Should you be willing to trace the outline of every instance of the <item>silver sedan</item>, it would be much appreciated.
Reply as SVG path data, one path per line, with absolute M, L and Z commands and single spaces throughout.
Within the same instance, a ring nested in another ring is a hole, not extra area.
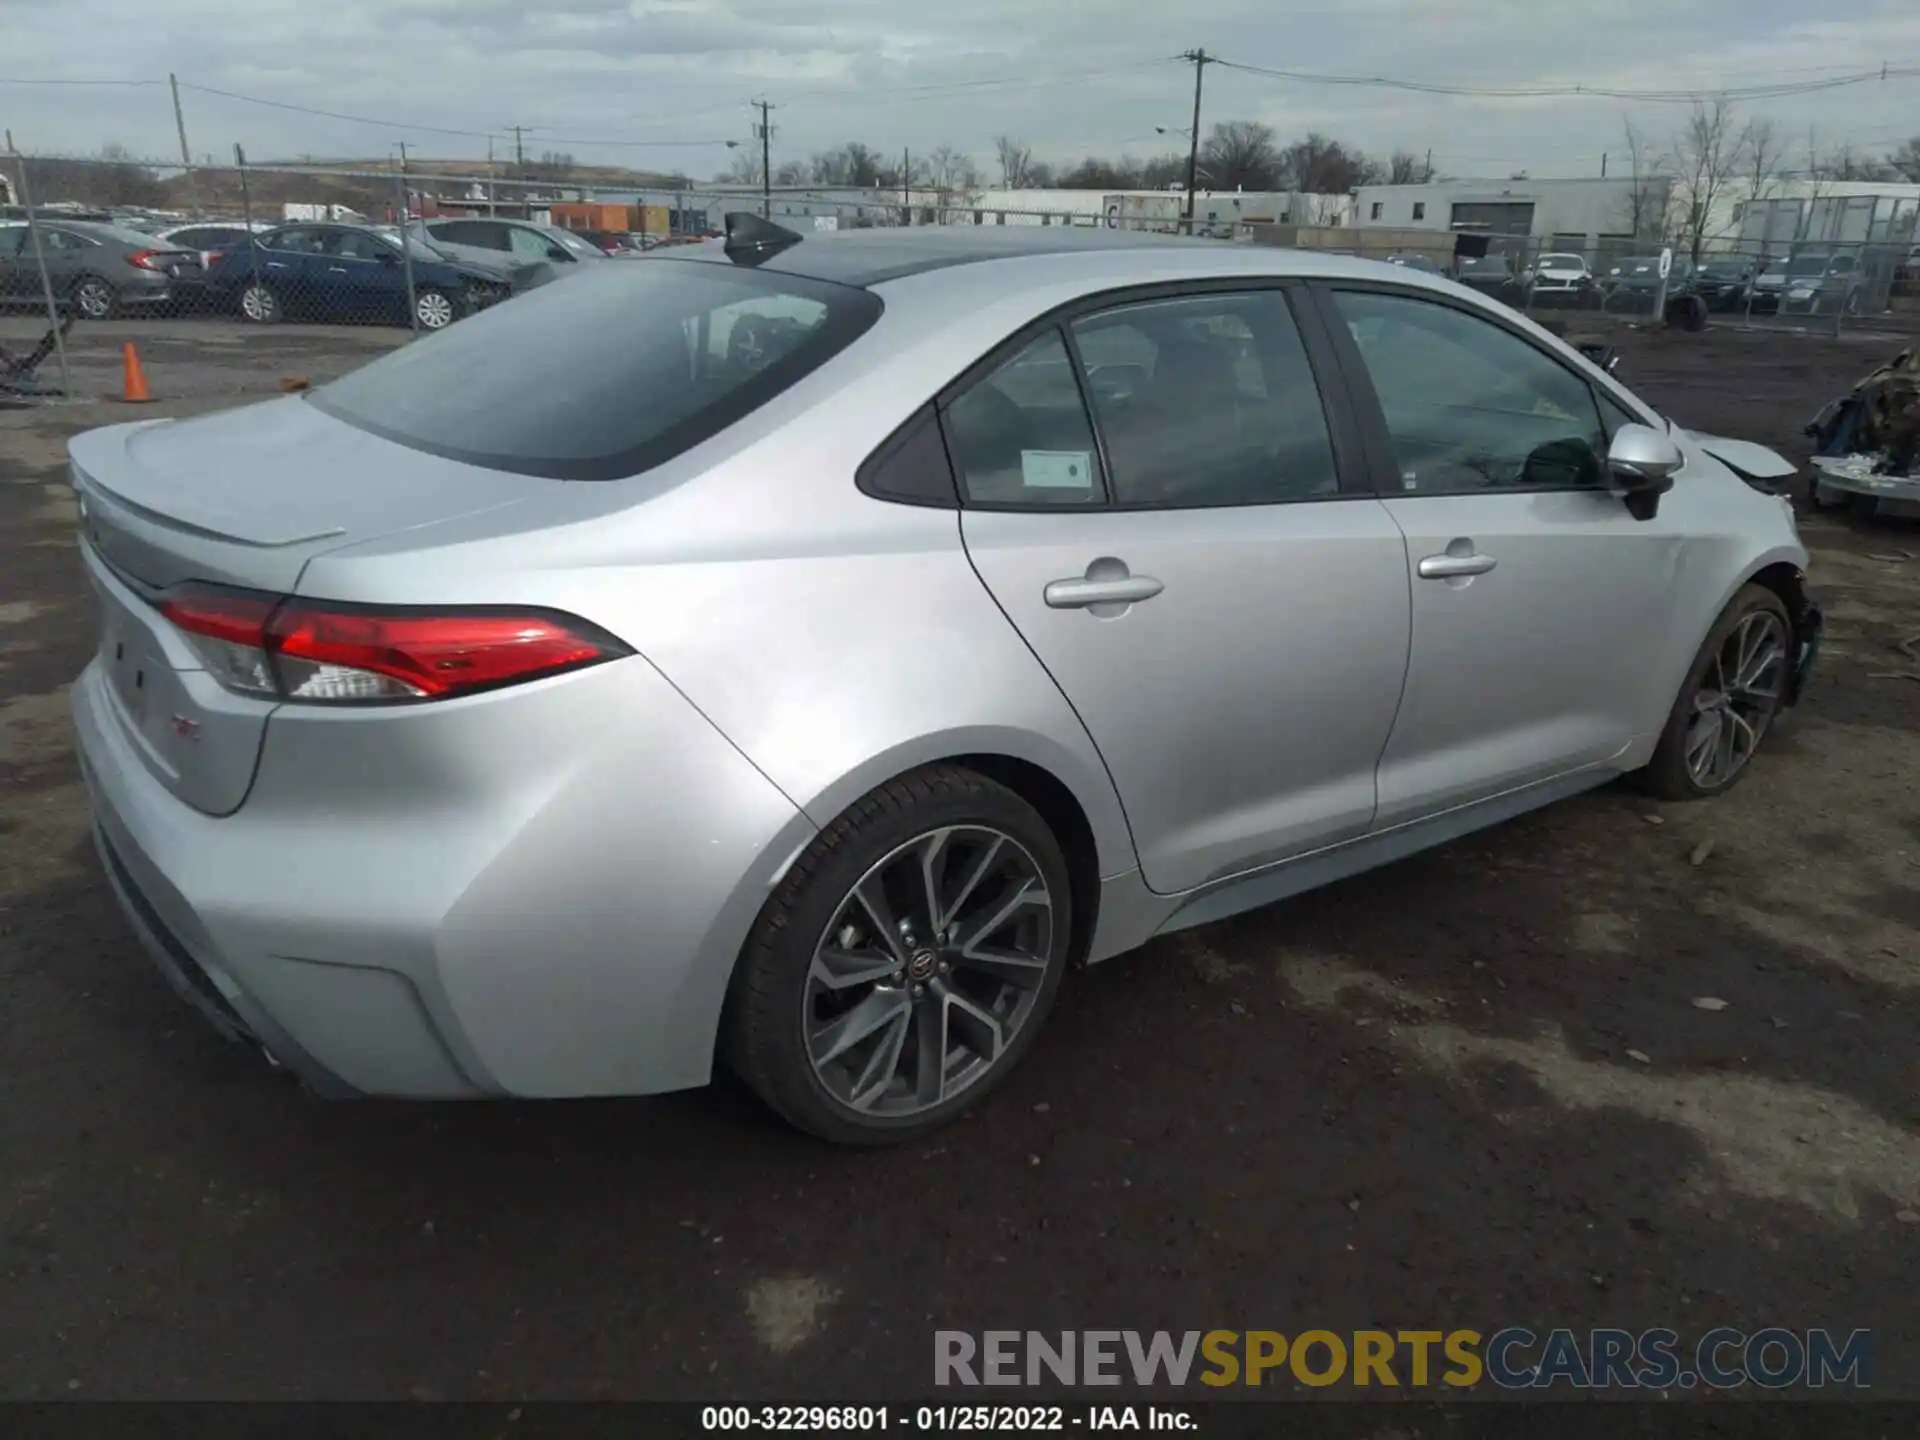
M 1669 800 L 1714 796 L 1736 782 L 1806 678 L 1821 630 L 1777 454 L 1683 431 L 1528 320 L 1449 281 L 1398 267 L 1302 252 L 1086 230 L 937 228 L 801 236 L 736 216 L 727 239 L 601 267 L 409 346 L 307 394 L 200 418 L 119 425 L 75 438 L 70 457 L 103 630 L 72 700 L 105 870 L 145 948 L 206 1016 L 324 1093 L 425 1097 L 630 1095 L 701 1085 L 723 1059 L 790 1122 L 843 1143 L 893 1142 L 934 1128 L 986 1094 L 1033 1044 L 1067 970 L 1401 857 L 1628 774 Z

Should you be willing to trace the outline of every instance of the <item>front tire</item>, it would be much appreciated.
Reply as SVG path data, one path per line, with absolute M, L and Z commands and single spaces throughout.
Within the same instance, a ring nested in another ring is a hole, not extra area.
M 1708 798 L 1725 792 L 1745 774 L 1781 707 L 1791 676 L 1795 652 L 1791 622 L 1781 598 L 1763 586 L 1750 584 L 1741 589 L 1718 620 L 1699 651 L 1650 763 L 1636 777 L 1641 788 L 1656 797 L 1676 801 Z
M 1067 866 L 1059 845 L 1040 815 L 1020 796 L 976 772 L 938 764 L 905 775 L 870 792 L 817 836 L 766 905 L 743 951 L 730 992 L 724 1047 L 729 1064 L 768 1105 L 798 1128 L 842 1145 L 902 1143 L 941 1127 L 986 1096 L 1017 1065 L 1047 1017 L 1064 971 L 1072 922 Z
M 459 317 L 459 305 L 456 299 L 445 291 L 435 288 L 425 288 L 416 293 L 414 303 L 414 314 L 420 329 L 427 331 L 438 331 L 452 324 Z

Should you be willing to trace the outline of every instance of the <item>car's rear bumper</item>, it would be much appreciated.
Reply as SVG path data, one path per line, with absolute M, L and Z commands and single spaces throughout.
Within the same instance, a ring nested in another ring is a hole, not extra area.
M 141 761 L 97 660 L 72 687 L 72 710 L 98 845 L 111 886 L 143 946 L 172 985 L 226 1036 L 257 1045 L 319 1093 L 429 1099 L 655 1093 L 705 1083 L 730 970 L 779 866 L 814 832 L 811 823 L 642 660 L 388 717 L 362 711 L 274 720 L 249 800 L 232 816 L 211 817 L 176 799 Z M 625 736 L 604 721 L 621 714 Z

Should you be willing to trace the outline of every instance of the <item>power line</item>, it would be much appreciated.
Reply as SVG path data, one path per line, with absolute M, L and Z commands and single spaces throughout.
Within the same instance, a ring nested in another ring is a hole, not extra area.
M 156 79 L 61 79 L 27 78 L 20 79 L 0 78 L 0 85 L 128 87 L 158 86 L 167 82 Z
M 1702 89 L 1632 89 L 1583 84 L 1540 86 L 1476 86 L 1435 83 L 1381 76 L 1317 73 L 1281 69 L 1210 57 L 1214 62 L 1228 69 L 1297 83 L 1342 87 L 1379 88 L 1426 94 L 1473 98 L 1557 98 L 1590 97 L 1659 103 L 1696 103 L 1713 100 L 1744 101 L 1784 98 L 1899 78 L 1920 76 L 1920 67 L 1886 67 L 1816 80 L 1776 84 Z

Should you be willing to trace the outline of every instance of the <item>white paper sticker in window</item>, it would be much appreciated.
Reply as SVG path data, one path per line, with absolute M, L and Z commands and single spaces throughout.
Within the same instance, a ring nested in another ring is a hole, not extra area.
M 1088 452 L 1037 450 L 1022 450 L 1022 477 L 1024 486 L 1031 488 L 1091 490 L 1094 486 L 1093 456 Z

